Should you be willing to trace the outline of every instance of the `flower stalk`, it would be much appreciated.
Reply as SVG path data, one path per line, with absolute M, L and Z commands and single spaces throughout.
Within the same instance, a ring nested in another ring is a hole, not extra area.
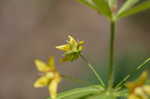
M 95 69 L 92 65 L 93 64 L 89 63 L 89 62 L 81 53 L 80 55 L 81 59 L 85 62 L 95 75 L 97 79 L 102 87 L 105 87 L 105 85 L 102 79 Z

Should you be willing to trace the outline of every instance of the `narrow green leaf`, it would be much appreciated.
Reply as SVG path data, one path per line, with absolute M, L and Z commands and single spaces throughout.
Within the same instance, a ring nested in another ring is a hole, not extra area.
M 139 0 L 127 0 L 121 8 L 118 13 L 119 14 L 123 13 L 124 12 L 134 6 Z
M 135 73 L 139 71 L 143 68 L 144 68 L 145 65 L 149 63 L 150 63 L 150 58 L 147 58 L 143 63 L 138 66 L 137 67 L 136 69 L 129 74 L 123 78 L 124 79 L 120 81 L 116 86 L 116 88 L 120 89 L 121 87 L 122 89 L 123 84 Z
M 117 92 L 118 97 L 127 97 L 129 93 L 128 89 L 124 89 Z
M 89 7 L 94 9 L 97 10 L 97 8 L 95 4 L 94 4 L 92 0 L 76 0 L 83 4 L 88 6 Z
M 150 9 L 150 0 L 147 1 L 136 6 L 132 8 L 121 13 L 119 13 L 118 18 L 126 17 L 137 13 L 141 12 L 145 10 Z
M 105 1 L 107 0 L 76 0 L 83 4 L 88 6 L 89 7 L 94 9 L 103 15 L 109 17 L 111 16 L 111 11 L 109 7 L 108 2 Z
M 142 68 L 148 63 L 150 63 L 150 58 L 147 59 L 141 64 L 135 69 L 138 70 Z
M 117 97 L 110 93 L 108 96 L 108 93 L 104 93 L 99 95 L 89 97 L 88 99 L 117 99 Z
M 109 7 L 108 2 L 105 1 L 107 0 L 93 0 L 93 1 L 97 7 L 99 12 L 100 13 L 105 16 L 110 17 L 111 17 L 111 9 Z
M 95 94 L 97 94 L 103 91 L 104 91 L 104 87 L 103 89 L 102 87 L 98 85 L 95 85 L 91 86 L 82 88 L 78 88 L 63 92 L 58 95 L 57 99 L 77 99 L 85 96 L 89 96 Z M 48 99 L 50 99 L 49 97 Z

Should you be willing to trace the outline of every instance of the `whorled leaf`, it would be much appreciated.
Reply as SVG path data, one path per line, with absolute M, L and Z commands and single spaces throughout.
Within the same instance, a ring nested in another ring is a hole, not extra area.
M 88 99 L 116 99 L 116 96 L 110 95 L 105 93 L 103 94 L 97 95 L 89 97 Z
M 95 96 L 93 95 L 99 94 L 104 91 L 104 88 L 98 85 L 95 85 L 91 86 L 82 88 L 78 88 L 67 91 L 60 93 L 57 97 L 57 99 L 88 99 L 88 97 Z M 50 99 L 50 98 L 51 97 L 47 98 Z
M 144 11 L 148 9 L 150 9 L 150 0 L 144 2 L 140 4 L 138 4 L 138 5 L 127 10 L 122 12 L 123 13 L 119 13 L 118 16 L 117 14 L 118 18 L 121 18 L 133 15 L 140 12 Z
M 126 1 L 121 8 L 118 13 L 119 14 L 120 14 L 126 11 L 134 6 L 139 0 L 126 0 Z
M 108 17 L 111 17 L 111 8 L 110 10 L 109 5 L 107 1 L 105 0 L 76 0 L 83 4 L 87 5 L 89 7 L 94 9 L 101 14 Z
M 118 91 L 115 89 L 113 89 L 109 91 L 104 91 L 103 93 L 91 96 L 85 99 L 127 99 L 128 94 L 128 90 L 124 89 L 122 90 L 118 90 Z
M 93 1 L 97 7 L 98 8 L 98 12 L 105 16 L 110 17 L 111 17 L 112 13 L 108 3 L 106 0 L 93 0 Z
M 97 10 L 97 8 L 93 1 L 94 0 L 76 0 L 83 4 L 87 5 L 87 6 L 96 10 Z
M 128 90 L 126 90 L 116 91 L 115 89 L 110 91 L 107 91 L 102 87 L 98 85 L 93 85 L 91 86 L 90 86 L 82 88 L 77 88 L 67 91 L 63 92 L 59 94 L 58 93 L 57 99 L 119 99 L 117 98 L 121 99 L 118 97 L 127 97 L 128 93 Z M 51 99 L 49 96 L 47 99 Z
M 118 0 L 108 0 L 109 7 L 111 8 L 111 9 L 117 5 Z
M 121 99 L 124 97 L 127 97 L 129 93 L 127 89 L 123 89 L 123 90 L 118 91 L 118 94 L 117 92 L 118 97 L 123 97 Z

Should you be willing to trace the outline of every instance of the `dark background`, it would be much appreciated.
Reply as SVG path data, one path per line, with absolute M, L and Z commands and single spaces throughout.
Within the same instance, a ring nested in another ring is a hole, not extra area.
M 56 56 L 57 59 L 60 58 L 61 52 L 56 50 L 55 46 L 65 43 L 68 34 L 71 34 L 81 40 L 83 40 L 86 42 L 85 47 L 84 54 L 91 62 L 96 64 L 96 68 L 105 79 L 106 77 L 106 71 L 108 63 L 107 58 L 109 34 L 109 24 L 103 16 L 99 16 L 96 12 L 78 3 L 74 0 L 0 0 L 0 99 L 42 99 L 48 95 L 47 88 L 36 89 L 32 86 L 34 82 L 38 77 L 38 73 L 34 65 L 34 59 L 39 58 L 45 60 L 50 56 Z M 120 80 L 124 75 L 132 70 L 136 66 L 142 62 L 150 56 L 150 15 L 150 11 L 146 11 L 144 12 L 122 20 L 118 22 L 118 25 L 116 37 L 116 53 L 115 51 L 116 59 L 116 65 L 117 69 L 116 74 L 118 74 L 116 81 Z M 57 60 L 57 65 L 61 73 L 76 77 L 82 79 L 88 80 L 92 82 L 92 83 L 96 83 L 95 78 L 89 69 L 80 59 L 75 62 L 71 63 L 66 63 L 60 64 Z M 64 79 L 60 86 L 60 91 L 76 87 L 85 86 L 87 84 L 81 84 L 65 80 Z

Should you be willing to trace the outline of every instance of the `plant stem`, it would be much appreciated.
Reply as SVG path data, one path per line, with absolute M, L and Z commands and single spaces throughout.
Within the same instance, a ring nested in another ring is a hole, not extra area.
M 84 56 L 80 54 L 80 56 L 84 62 L 88 65 L 88 67 L 92 70 L 100 84 L 101 85 L 103 86 L 101 87 L 105 87 L 105 85 L 103 81 L 100 76 L 92 65 L 90 62 L 89 64 L 89 62 Z
M 116 26 L 115 21 L 112 20 L 110 24 L 110 34 L 111 32 L 110 36 L 110 40 L 109 44 L 110 42 L 109 49 L 109 66 L 108 77 L 109 75 L 108 80 L 108 89 L 111 89 L 113 87 L 114 73 L 114 48 L 115 34 L 116 31 L 115 30 Z

